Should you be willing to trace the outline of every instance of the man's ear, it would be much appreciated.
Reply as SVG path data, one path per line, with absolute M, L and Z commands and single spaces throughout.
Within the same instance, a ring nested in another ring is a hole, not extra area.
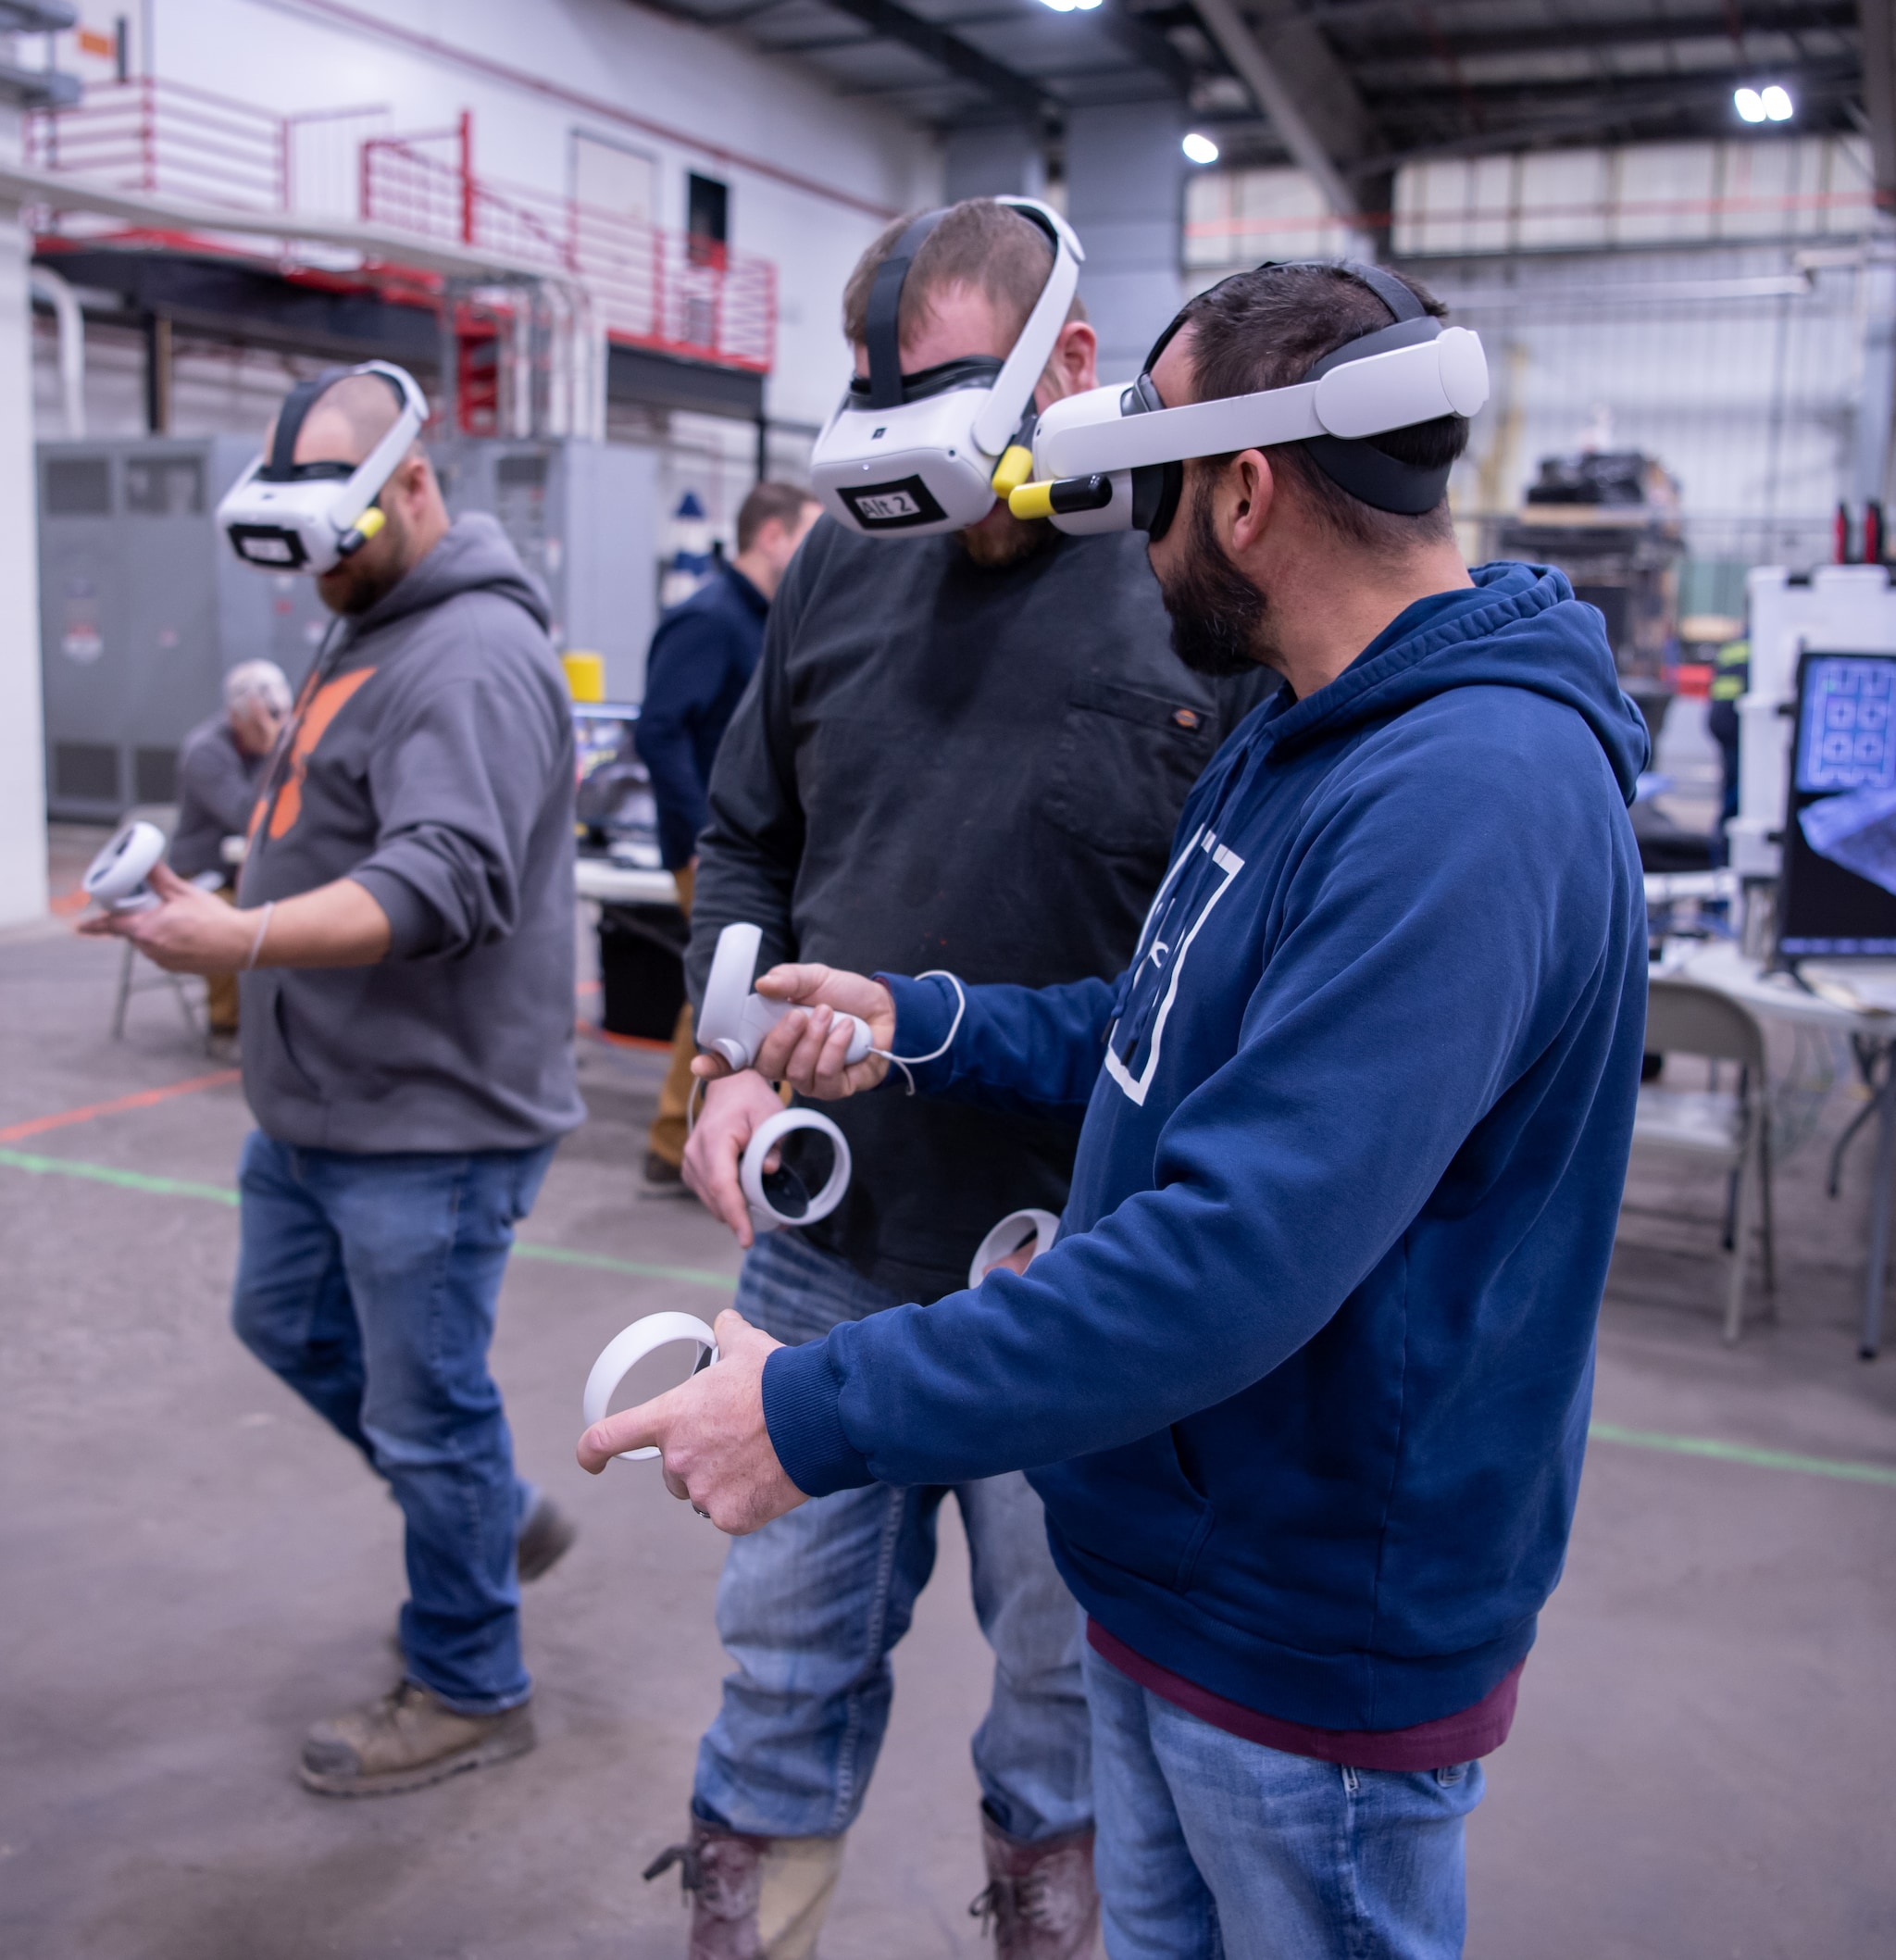
M 1275 506 L 1277 485 L 1270 463 L 1263 453 L 1254 449 L 1239 453 L 1227 466 L 1227 476 L 1218 503 L 1223 506 L 1224 527 L 1229 531 L 1231 553 L 1235 556 L 1247 553 L 1263 538 Z
M 1096 330 L 1085 320 L 1069 320 L 1062 329 L 1036 391 L 1036 404 L 1042 408 L 1053 401 L 1092 389 L 1097 383 L 1096 361 L 1098 343 Z

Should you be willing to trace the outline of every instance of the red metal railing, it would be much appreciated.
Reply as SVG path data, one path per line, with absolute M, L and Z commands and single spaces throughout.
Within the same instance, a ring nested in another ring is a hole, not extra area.
M 632 214 L 609 211 L 526 187 L 480 179 L 470 168 L 470 131 L 467 117 L 447 130 L 365 141 L 360 151 L 361 217 L 366 220 L 421 237 L 462 243 L 525 265 L 576 276 L 587 288 L 610 339 L 757 372 L 768 372 L 774 357 L 777 270 L 768 261 L 663 230 Z
M 362 219 L 420 238 L 458 242 L 520 264 L 579 279 L 609 338 L 630 344 L 760 373 L 773 366 L 776 316 L 776 269 L 769 262 L 662 230 L 631 214 L 596 208 L 537 190 L 480 178 L 472 168 L 471 119 L 465 112 L 450 129 L 402 137 L 368 136 L 357 150 L 356 203 Z M 308 193 L 293 177 L 296 136 L 306 123 L 359 118 L 379 121 L 380 111 L 368 107 L 286 117 L 181 83 L 141 78 L 90 86 L 82 102 L 70 109 L 34 112 L 27 121 L 27 160 L 36 169 L 83 177 L 95 183 L 231 209 L 287 211 Z M 377 278 L 401 277 L 399 266 L 380 267 Z M 418 292 L 439 283 L 416 274 Z

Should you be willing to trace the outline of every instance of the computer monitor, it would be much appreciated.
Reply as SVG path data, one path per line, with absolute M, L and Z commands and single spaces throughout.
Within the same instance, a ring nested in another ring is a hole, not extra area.
M 1896 957 L 1896 655 L 1805 651 L 1799 662 L 1792 755 L 1778 910 L 1778 941 L 1780 958 Z
M 635 705 L 610 703 L 579 703 L 573 706 L 577 768 L 577 814 L 582 834 L 582 846 L 636 868 L 655 868 L 661 862 L 656 832 L 656 813 L 648 773 L 635 752 L 634 730 L 640 711 Z

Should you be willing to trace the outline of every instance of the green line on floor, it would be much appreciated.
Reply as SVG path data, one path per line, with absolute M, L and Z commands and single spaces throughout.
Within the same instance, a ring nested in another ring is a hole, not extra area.
M 639 1262 L 552 1245 L 517 1241 L 514 1254 L 519 1257 L 637 1277 L 668 1280 L 733 1292 L 737 1284 L 736 1276 L 695 1268 Z
M 235 1207 L 240 1201 L 236 1188 L 163 1177 L 93 1163 L 0 1148 L 0 1167 L 41 1174 L 63 1175 L 149 1194 L 198 1199 Z M 735 1276 L 702 1269 L 636 1261 L 541 1243 L 517 1242 L 515 1252 L 520 1257 L 641 1278 L 667 1280 L 731 1292 L 737 1284 Z
M 1861 1482 L 1896 1486 L 1896 1468 L 1852 1460 L 1819 1457 L 1730 1443 L 1713 1439 L 1633 1429 L 1596 1421 L 1590 1426 L 1590 1439 L 1630 1446 Z
M 0 1148 L 0 1166 L 34 1173 L 63 1175 L 151 1194 L 199 1199 L 235 1207 L 239 1201 L 235 1188 L 163 1177 L 107 1166 Z

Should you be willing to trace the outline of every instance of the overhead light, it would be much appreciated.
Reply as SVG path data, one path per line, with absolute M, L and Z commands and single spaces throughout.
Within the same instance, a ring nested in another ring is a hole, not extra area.
M 1762 90 L 1746 86 L 1738 88 L 1734 93 L 1734 106 L 1740 117 L 1748 123 L 1760 124 L 1767 121 L 1783 122 L 1790 120 L 1794 114 L 1794 104 L 1788 91 L 1779 84 L 1767 84 Z
M 1083 11 L 1092 10 L 1102 4 L 1102 0 L 1042 0 L 1042 4 L 1056 12 Z
M 1181 146 L 1184 156 L 1194 165 L 1208 165 L 1217 162 L 1220 154 L 1218 146 L 1210 137 L 1199 132 L 1190 132 L 1182 138 Z

